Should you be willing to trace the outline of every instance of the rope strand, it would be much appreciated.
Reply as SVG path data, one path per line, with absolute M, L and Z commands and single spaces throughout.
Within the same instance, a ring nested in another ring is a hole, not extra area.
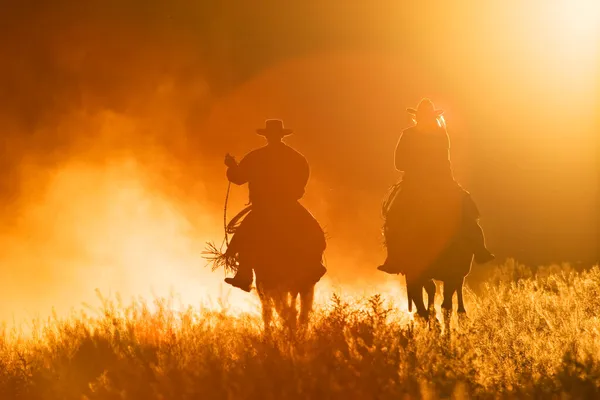
M 225 198 L 224 205 L 224 225 L 225 243 L 228 248 L 229 244 L 227 228 L 227 212 L 229 196 L 230 194 L 231 182 L 229 182 L 228 185 Z
M 230 194 L 231 182 L 229 182 L 227 187 L 225 199 L 224 204 L 224 215 L 223 219 L 224 227 L 224 239 L 222 243 L 219 251 L 223 254 L 223 247 L 225 244 L 226 250 L 229 246 L 229 242 L 227 228 L 227 212 L 229 196 Z M 227 267 L 226 267 L 224 268 L 223 269 L 225 278 L 227 275 Z

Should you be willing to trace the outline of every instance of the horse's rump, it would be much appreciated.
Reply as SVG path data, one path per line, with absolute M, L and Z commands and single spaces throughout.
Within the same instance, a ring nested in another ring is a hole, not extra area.
M 252 209 L 238 225 L 235 234 L 238 241 L 240 262 L 245 262 L 253 268 L 261 280 L 293 284 L 315 283 L 324 275 L 325 271 L 321 264 L 323 253 L 326 247 L 324 232 L 319 224 L 309 211 L 297 202 L 292 204 L 271 209 Z
M 460 228 L 463 215 L 463 203 L 466 192 L 453 181 L 452 184 L 424 185 L 407 185 L 403 184 L 390 194 L 391 198 L 385 211 L 385 218 L 384 231 L 388 252 L 393 252 L 395 260 L 400 272 L 418 276 L 432 265 L 455 238 Z

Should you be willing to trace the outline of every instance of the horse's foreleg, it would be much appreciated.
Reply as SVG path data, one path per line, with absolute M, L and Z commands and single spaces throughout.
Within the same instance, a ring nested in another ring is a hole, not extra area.
M 464 278 L 462 278 L 458 283 L 456 289 L 457 293 L 458 307 L 457 312 L 460 314 L 466 314 L 466 310 L 464 304 L 463 298 L 463 294 Z
M 301 305 L 299 321 L 300 325 L 304 327 L 308 324 L 309 318 L 313 308 L 314 298 L 314 294 L 315 286 L 311 285 L 300 292 L 300 297 Z
M 409 290 L 409 282 L 407 277 L 405 276 L 406 291 L 407 293 L 408 311 L 409 313 L 412 312 L 412 307 L 413 303 L 412 294 L 411 290 Z
M 464 278 L 462 278 L 459 282 L 457 287 L 458 307 L 457 314 L 458 312 L 458 318 L 459 326 L 463 324 L 464 324 L 467 319 L 467 315 L 465 307 L 464 308 L 463 294 Z

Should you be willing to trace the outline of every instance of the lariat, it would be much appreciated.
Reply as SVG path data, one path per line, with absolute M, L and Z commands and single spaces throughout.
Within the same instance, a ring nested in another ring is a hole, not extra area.
M 224 205 L 224 216 L 223 220 L 224 234 L 224 242 L 227 248 L 228 246 L 229 248 L 228 230 L 227 215 L 227 211 L 230 192 L 231 184 L 231 182 L 228 182 L 228 185 L 225 198 Z

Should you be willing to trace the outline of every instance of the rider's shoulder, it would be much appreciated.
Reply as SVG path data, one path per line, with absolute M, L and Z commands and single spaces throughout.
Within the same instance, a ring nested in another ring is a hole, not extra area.
M 291 146 L 285 143 L 282 143 L 282 145 L 285 150 L 286 151 L 295 154 L 301 155 L 301 153 L 297 150 Z
M 256 160 L 261 159 L 265 157 L 271 157 L 275 154 L 282 156 L 289 160 L 296 160 L 301 161 L 306 160 L 303 154 L 298 151 L 292 147 L 284 143 L 282 143 L 275 145 L 267 145 L 253 150 L 244 157 L 249 160 Z
M 260 162 L 260 159 L 264 157 L 262 154 L 264 153 L 264 147 L 260 147 L 252 150 L 245 154 L 242 159 L 240 163 L 247 166 Z
M 300 152 L 292 147 L 287 145 L 288 144 L 284 144 L 286 150 L 285 150 L 289 155 L 291 157 L 296 158 L 299 162 L 306 163 L 307 163 L 306 157 Z
M 267 145 L 263 145 L 265 146 L 258 147 L 252 150 L 245 155 L 245 158 L 253 158 L 260 157 L 261 155 L 269 152 L 269 146 Z
M 287 156 L 293 157 L 297 157 L 298 156 L 303 157 L 303 155 L 297 150 L 287 144 L 283 142 L 277 144 L 276 145 L 266 146 L 266 148 L 278 153 L 284 154 Z

